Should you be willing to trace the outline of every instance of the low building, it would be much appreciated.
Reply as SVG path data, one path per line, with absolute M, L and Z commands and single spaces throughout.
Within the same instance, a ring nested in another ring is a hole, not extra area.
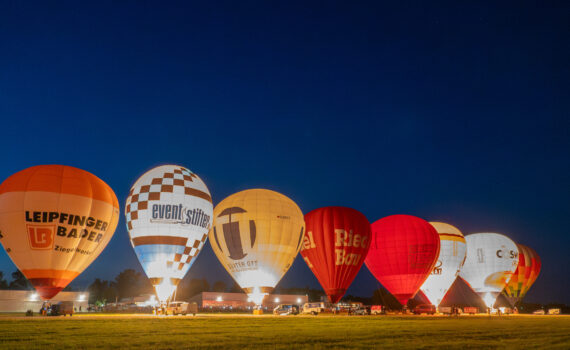
M 201 309 L 244 309 L 242 310 L 252 309 L 255 305 L 248 297 L 245 293 L 203 292 L 196 295 L 189 300 L 191 302 L 196 302 Z M 262 306 L 266 309 L 272 309 L 281 304 L 287 304 L 302 305 L 308 302 L 308 295 L 290 295 L 272 294 L 267 296 L 263 299 Z
M 35 291 L 23 290 L 0 290 L 0 312 L 26 312 L 27 310 L 31 310 L 35 313 L 41 309 L 43 302 Z M 87 311 L 88 306 L 89 292 L 59 292 L 54 298 L 50 300 L 52 304 L 62 301 L 73 301 L 74 305 L 74 309 L 76 312 Z

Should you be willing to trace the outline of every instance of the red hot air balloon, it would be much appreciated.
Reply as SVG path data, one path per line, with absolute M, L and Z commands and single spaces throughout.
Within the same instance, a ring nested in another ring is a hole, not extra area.
M 414 296 L 432 271 L 439 255 L 440 245 L 439 235 L 432 225 L 420 218 L 408 215 L 393 215 L 378 220 L 371 225 L 372 237 L 370 249 L 365 264 L 379 282 L 405 306 L 408 300 Z
M 358 211 L 350 208 L 340 207 L 324 207 L 312 211 L 305 215 L 306 231 L 301 249 L 301 254 L 307 264 L 319 281 L 332 303 L 337 303 L 342 297 L 360 269 L 369 250 L 371 234 L 370 225 L 366 217 Z

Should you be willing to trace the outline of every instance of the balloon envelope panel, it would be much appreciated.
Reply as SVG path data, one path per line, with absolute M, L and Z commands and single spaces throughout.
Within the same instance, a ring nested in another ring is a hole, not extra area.
M 464 237 L 460 230 L 453 226 L 448 224 L 437 222 L 429 222 L 435 228 L 439 235 L 440 241 L 440 250 L 438 259 L 434 268 L 422 286 L 421 289 L 431 303 L 437 306 L 441 301 L 455 280 L 466 258 L 466 242 Z
M 425 220 L 409 215 L 393 215 L 378 220 L 371 225 L 372 233 L 372 239 L 370 249 L 365 262 L 369 269 L 378 281 L 404 305 L 415 295 L 433 269 L 439 254 L 440 240 L 436 230 Z
M 141 176 L 132 187 L 126 202 L 125 215 L 131 243 L 144 270 L 155 288 L 159 301 L 165 301 L 173 294 L 179 282 L 191 267 L 206 241 L 208 231 L 212 225 L 213 209 L 212 200 L 208 189 L 202 180 L 187 168 L 176 165 L 164 165 L 152 169 Z
M 518 262 L 518 249 L 515 243 L 509 238 L 501 234 L 493 233 L 478 233 L 465 236 L 467 244 L 467 253 L 466 260 L 460 272 L 460 276 L 470 285 L 472 289 L 485 299 L 488 306 L 492 306 L 491 303 L 507 284 L 516 269 Z M 494 298 L 489 297 L 487 293 L 494 296 Z
M 119 205 L 115 194 L 108 185 L 91 173 L 72 167 L 60 165 L 40 165 L 23 170 L 6 179 L 0 186 L 0 241 L 15 264 L 35 288 L 43 299 L 51 299 L 96 259 L 113 236 L 119 217 Z
M 228 272 L 246 293 L 259 295 L 270 293 L 292 264 L 299 251 L 304 231 L 304 221 L 302 212 L 292 200 L 281 194 L 273 191 L 261 189 L 253 189 L 239 192 L 227 197 L 218 204 L 214 210 L 214 225 L 209 234 L 212 247 L 217 257 Z
M 351 208 L 337 207 L 326 207 L 313 210 L 305 215 L 306 232 L 304 236 L 301 253 L 305 261 L 317 278 L 328 296 L 330 301 L 334 303 L 338 302 L 342 297 L 360 269 L 368 252 L 371 237 L 370 223 L 363 214 Z

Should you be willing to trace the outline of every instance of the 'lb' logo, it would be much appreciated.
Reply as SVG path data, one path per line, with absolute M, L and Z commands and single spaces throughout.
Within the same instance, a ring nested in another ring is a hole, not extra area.
M 27 225 L 28 234 L 29 242 L 31 249 L 42 250 L 53 249 L 54 239 L 55 226 L 49 225 L 50 226 L 40 225 Z
M 231 207 L 223 210 L 217 217 L 220 218 L 227 216 L 228 218 L 228 222 L 222 224 L 222 228 L 225 242 L 229 253 L 229 257 L 233 260 L 239 260 L 248 255 L 244 251 L 242 244 L 242 240 L 239 221 L 232 221 L 232 214 L 246 213 L 247 211 L 238 207 Z M 249 232 L 251 247 L 254 245 L 256 238 L 256 226 L 254 220 L 249 220 Z M 214 237 L 219 249 L 223 252 L 223 250 L 219 242 L 218 234 L 214 225 Z

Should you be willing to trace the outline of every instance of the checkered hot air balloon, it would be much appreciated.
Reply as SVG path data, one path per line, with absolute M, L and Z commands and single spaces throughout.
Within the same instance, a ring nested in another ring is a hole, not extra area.
M 152 169 L 140 177 L 132 187 L 126 202 L 125 215 L 131 243 L 144 270 L 155 289 L 159 301 L 165 302 L 172 296 L 178 284 L 190 268 L 204 245 L 212 224 L 213 208 L 211 196 L 204 182 L 194 173 L 184 167 L 176 165 L 164 165 Z

